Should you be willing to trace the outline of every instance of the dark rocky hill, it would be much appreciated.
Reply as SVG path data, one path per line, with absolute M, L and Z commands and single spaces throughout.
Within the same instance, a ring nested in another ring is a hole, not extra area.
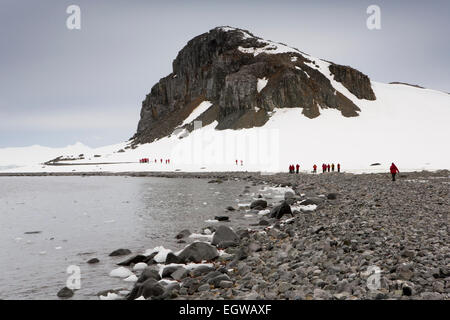
M 143 102 L 137 132 L 132 139 L 135 144 L 151 142 L 156 139 L 169 135 L 177 128 L 202 101 L 210 101 L 213 105 L 197 119 L 203 121 L 203 126 L 218 120 L 217 130 L 247 128 L 264 125 L 270 117 L 270 112 L 275 108 L 285 108 L 300 107 L 305 117 L 314 118 L 320 115 L 320 108 L 333 108 L 339 110 L 346 117 L 358 116 L 359 108 L 346 96 L 334 88 L 329 79 L 316 65 L 316 59 L 296 49 L 277 43 L 264 40 L 254 36 L 248 31 L 229 27 L 218 27 L 194 38 L 179 52 L 173 63 L 173 72 L 155 84 Z M 350 67 L 329 63 L 329 73 L 358 99 L 376 100 L 370 81 L 366 75 Z M 193 127 L 193 123 L 184 126 L 190 131 Z M 258 87 L 258 80 L 265 84 Z

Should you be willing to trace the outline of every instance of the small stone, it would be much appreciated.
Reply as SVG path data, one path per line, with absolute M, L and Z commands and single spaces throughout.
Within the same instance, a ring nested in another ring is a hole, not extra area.
M 95 258 L 93 258 L 89 260 L 86 262 L 89 264 L 94 264 L 99 263 L 99 259 Z
M 404 257 L 409 258 L 413 258 L 415 256 L 415 252 L 412 250 L 404 250 L 401 252 L 401 256 Z
M 128 249 L 118 249 L 114 251 L 109 254 L 109 256 L 119 256 L 131 254 L 131 251 Z
M 411 296 L 412 294 L 412 288 L 406 285 L 404 285 L 402 289 L 402 294 L 406 296 Z
M 278 287 L 278 292 L 283 293 L 291 289 L 291 284 L 290 284 L 286 282 L 281 282 Z
M 180 239 L 188 237 L 192 234 L 191 233 L 188 229 L 185 229 L 181 231 L 176 235 L 176 239 Z
M 201 292 L 210 290 L 210 285 L 208 284 L 202 284 L 204 285 L 200 285 L 197 290 L 197 291 Z M 181 291 L 180 292 L 181 294 Z
M 337 199 L 338 194 L 336 193 L 330 193 L 327 195 L 327 199 L 329 200 L 333 200 Z
M 229 221 L 229 217 L 227 216 L 215 216 L 215 217 L 214 219 L 218 221 Z
M 233 282 L 231 281 L 225 280 L 223 280 L 219 282 L 219 287 L 222 288 L 232 288 L 233 284 Z
M 74 291 L 73 290 L 68 288 L 69 287 L 65 287 L 58 291 L 57 296 L 61 298 L 69 298 L 73 296 L 74 295 Z

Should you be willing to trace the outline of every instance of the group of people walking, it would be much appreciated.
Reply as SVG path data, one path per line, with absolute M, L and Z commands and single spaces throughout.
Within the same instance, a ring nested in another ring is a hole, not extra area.
M 297 174 L 299 173 L 300 165 L 298 164 L 294 165 L 292 164 L 290 165 L 289 166 L 289 173 L 297 173 Z
M 143 158 L 138 160 L 140 161 L 138 162 L 143 163 L 150 163 L 149 158 Z M 162 164 L 164 160 L 165 164 L 170 164 L 170 159 L 162 159 L 161 157 L 160 162 Z M 154 159 L 154 163 L 157 164 L 158 162 L 158 160 L 156 159 Z
M 322 166 L 322 173 L 330 172 L 334 172 L 336 167 L 338 174 L 341 170 L 341 166 L 339 162 L 335 167 L 335 163 L 330 164 L 332 165 L 323 163 Z M 392 181 L 396 181 L 396 174 L 400 172 L 396 165 L 393 162 L 390 167 L 390 172 L 392 177 Z M 294 165 L 292 164 L 290 165 L 289 166 L 289 173 L 299 173 L 300 165 L 298 164 Z M 313 166 L 313 173 L 317 173 L 317 166 L 315 163 Z
M 322 171 L 323 173 L 328 172 L 334 172 L 335 170 L 335 165 L 334 163 L 330 164 L 332 165 L 323 163 L 322 166 Z M 341 167 L 339 162 L 336 167 L 337 168 L 337 172 L 340 172 Z
M 327 164 L 323 163 L 322 166 L 323 173 L 332 171 L 333 173 L 335 170 L 335 165 L 334 163 L 330 165 L 331 164 Z M 292 164 L 290 165 L 289 166 L 289 173 L 299 173 L 300 165 L 298 164 L 294 165 Z M 315 163 L 313 166 L 313 173 L 317 173 L 317 166 Z M 341 165 L 338 163 L 336 167 L 337 168 L 337 172 L 340 172 L 341 168 Z

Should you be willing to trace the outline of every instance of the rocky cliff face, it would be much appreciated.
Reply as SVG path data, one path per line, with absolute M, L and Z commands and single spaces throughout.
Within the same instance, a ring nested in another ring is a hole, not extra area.
M 333 86 L 333 81 L 339 82 L 358 99 L 376 100 L 368 77 L 355 69 L 320 60 L 285 45 L 261 39 L 244 30 L 227 27 L 218 27 L 194 38 L 179 52 L 173 63 L 173 72 L 155 85 L 142 103 L 141 116 L 136 133 L 133 138 L 134 143 L 146 143 L 171 134 L 190 114 L 202 101 L 210 101 L 213 105 L 197 118 L 207 125 L 214 121 L 218 122 L 216 129 L 236 129 L 262 126 L 270 117 L 270 112 L 277 108 L 301 107 L 306 117 L 313 118 L 319 116 L 321 108 L 331 108 L 340 110 L 343 116 L 350 117 L 357 116 L 360 110 L 352 101 Z M 184 126 L 187 130 L 192 130 L 192 123 Z

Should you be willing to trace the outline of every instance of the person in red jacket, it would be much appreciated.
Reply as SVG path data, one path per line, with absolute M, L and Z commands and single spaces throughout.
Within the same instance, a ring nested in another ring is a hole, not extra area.
M 399 173 L 399 170 L 393 162 L 390 167 L 390 172 L 392 176 L 392 181 L 396 181 L 395 179 L 396 173 Z
M 313 166 L 313 173 L 316 173 L 317 171 L 317 166 L 315 163 Z
M 340 163 L 338 163 L 337 166 L 337 172 L 340 173 Z
M 299 168 L 300 168 L 299 164 L 296 164 L 296 171 L 297 175 L 299 172 Z
M 328 164 L 327 167 L 327 171 L 330 172 L 330 164 Z
M 327 169 L 326 164 L 323 163 L 322 166 L 323 173 L 327 172 L 326 171 L 326 167 Z

